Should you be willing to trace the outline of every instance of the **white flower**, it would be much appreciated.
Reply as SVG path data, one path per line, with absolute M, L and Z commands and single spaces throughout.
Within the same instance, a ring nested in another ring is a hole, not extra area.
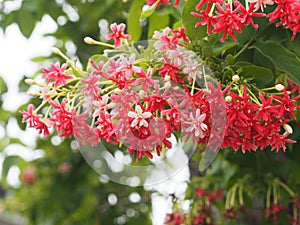
M 138 127 L 145 126 L 143 127 L 148 127 L 149 124 L 148 123 L 146 120 L 152 116 L 152 113 L 150 112 L 143 112 L 141 106 L 137 105 L 136 104 L 135 112 L 131 111 L 128 112 L 128 117 L 133 118 L 135 119 L 132 121 L 130 126 L 133 127 L 140 126 Z

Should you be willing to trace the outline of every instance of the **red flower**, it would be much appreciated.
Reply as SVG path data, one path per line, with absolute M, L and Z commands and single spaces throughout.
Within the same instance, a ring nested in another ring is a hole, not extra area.
M 279 112 L 278 117 L 281 118 L 281 117 L 285 118 L 289 118 L 290 116 L 294 119 L 296 120 L 296 115 L 295 117 L 294 111 L 295 109 L 300 108 L 300 106 L 295 104 L 296 101 L 300 99 L 300 95 L 297 96 L 293 98 L 290 97 L 285 88 L 284 93 L 284 95 L 282 96 L 278 96 L 274 95 L 273 98 L 277 100 L 281 103 L 279 108 Z
M 225 2 L 222 0 L 200 0 L 200 1 L 196 6 L 196 10 L 200 10 L 203 6 L 205 4 L 209 5 L 209 6 L 213 4 L 213 3 L 217 3 L 222 4 Z M 211 8 L 209 7 L 207 6 L 207 8 Z
M 196 17 L 204 20 L 200 21 L 202 22 L 197 22 L 195 25 L 195 27 L 203 26 L 206 25 L 207 27 L 207 34 L 210 35 L 211 33 L 211 26 L 215 26 L 214 25 L 217 21 L 217 20 L 211 13 L 210 15 L 210 10 L 211 10 L 209 6 L 208 7 L 207 5 L 206 10 L 202 10 L 199 14 L 195 12 L 192 12 L 191 14 Z
M 164 224 L 173 225 L 181 225 L 183 224 L 184 216 L 185 215 L 183 215 L 178 212 L 173 212 L 175 213 L 167 214 L 165 218 Z
M 291 0 L 276 0 L 277 6 L 273 12 L 268 14 L 268 16 L 267 16 L 271 22 L 274 21 L 279 20 L 279 21 L 276 25 L 276 26 L 280 26 L 281 25 L 286 26 L 286 28 L 291 29 L 293 32 L 292 40 L 294 40 L 297 34 L 300 30 L 300 14 L 299 16 L 300 5 L 299 1 Z
M 116 48 L 120 47 L 121 45 L 121 39 L 125 39 L 129 40 L 131 38 L 130 35 L 125 34 L 123 33 L 125 29 L 126 25 L 122 23 L 118 25 L 116 23 L 112 23 L 114 24 L 111 24 L 110 28 L 113 32 L 107 35 L 106 38 L 108 40 L 113 39 L 115 40 L 115 44 L 114 44 Z
M 54 101 L 56 102 L 51 101 L 50 104 L 54 107 L 54 111 L 51 113 L 49 121 L 52 123 L 53 123 L 54 128 L 56 128 L 59 133 L 59 136 L 69 138 L 73 135 L 73 125 L 72 118 L 73 114 L 72 112 L 67 110 L 66 107 L 67 100 L 65 97 L 60 104 L 58 100 Z
M 196 191 L 196 195 L 199 197 L 204 197 L 206 195 L 206 191 L 204 189 L 200 188 L 199 187 Z
M 283 205 L 279 203 L 280 204 L 275 204 L 271 205 L 271 207 L 265 210 L 265 218 L 268 219 L 272 219 L 275 224 L 279 221 L 277 221 L 278 217 L 278 214 L 281 212 L 286 211 L 286 209 Z
M 224 217 L 228 219 L 237 219 L 238 217 L 238 213 L 233 209 L 235 208 L 229 208 L 231 209 L 227 209 L 225 212 L 225 213 Z
M 180 69 L 179 67 L 173 64 L 165 57 L 165 62 L 162 67 L 158 68 L 159 74 L 163 76 L 163 77 L 168 76 L 170 76 L 171 80 L 177 83 L 185 83 L 183 82 L 187 79 L 181 75 L 179 71 Z
M 231 36 L 235 41 L 237 40 L 234 31 L 240 33 L 242 32 L 241 28 L 243 27 L 243 22 L 242 24 L 241 19 L 238 13 L 240 9 L 240 6 L 238 6 L 232 11 L 229 3 L 225 3 L 225 8 L 224 10 L 220 4 L 221 3 L 216 3 L 216 6 L 218 10 L 217 15 L 214 17 L 218 20 L 217 21 L 214 26 L 213 32 L 218 33 L 224 32 L 221 38 L 221 42 L 225 41 L 226 36 L 230 37 Z
M 54 86 L 55 88 L 61 85 L 65 85 L 66 83 L 66 79 L 70 79 L 74 77 L 70 75 L 67 75 L 63 72 L 66 70 L 67 66 L 66 64 L 63 64 L 61 68 L 59 62 L 54 63 L 56 64 L 51 64 L 51 68 L 50 70 L 45 68 L 42 69 L 44 73 L 44 74 L 41 76 L 47 80 L 46 82 L 47 84 L 51 82 L 51 80 L 54 80 Z
M 42 121 L 41 120 L 42 115 L 36 115 L 36 114 L 33 110 L 33 105 L 31 104 L 29 104 L 27 110 L 27 111 L 20 112 L 23 116 L 22 123 L 26 122 L 28 123 L 30 128 L 34 128 L 38 130 L 39 134 L 44 134 L 44 137 L 46 137 L 50 135 L 50 133 L 48 129 L 48 126 Z
M 253 19 L 253 17 L 263 17 L 266 15 L 263 13 L 255 13 L 255 4 L 253 3 L 251 3 L 249 8 L 248 9 L 248 10 L 244 8 L 244 7 L 239 1 L 235 1 L 234 4 L 236 7 L 240 7 L 240 12 L 241 12 L 240 16 L 242 20 L 241 19 L 241 23 L 242 23 L 247 26 L 247 25 L 251 24 L 253 28 L 257 29 L 258 28 L 258 24 L 254 24 Z

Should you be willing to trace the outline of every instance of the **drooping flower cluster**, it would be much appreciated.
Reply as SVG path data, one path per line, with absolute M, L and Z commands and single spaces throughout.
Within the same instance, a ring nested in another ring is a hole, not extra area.
M 271 22 L 280 20 L 279 21 L 276 26 L 284 26 L 293 31 L 292 39 L 296 39 L 295 38 L 300 29 L 300 17 L 299 10 L 300 0 L 245 0 L 245 4 L 243 4 L 237 0 L 228 2 L 223 0 L 201 0 L 197 5 L 195 9 L 198 12 L 192 12 L 192 15 L 202 20 L 194 25 L 197 27 L 202 26 L 207 26 L 207 34 L 216 33 L 222 33 L 221 41 L 224 42 L 227 37 L 232 37 L 235 41 L 237 40 L 235 32 L 240 33 L 242 32 L 242 28 L 249 25 L 256 29 L 258 28 L 258 24 L 254 23 L 253 19 L 257 17 L 268 17 Z M 268 5 L 272 5 L 275 3 L 277 6 L 274 11 L 266 15 L 264 12 L 264 8 Z M 258 12 L 260 10 L 263 12 Z
M 69 70 L 65 65 L 53 64 L 50 69 L 43 69 L 46 83 L 40 84 L 33 81 L 29 81 L 44 88 L 40 93 L 35 94 L 43 97 L 43 104 L 33 111 L 33 104 L 29 106 L 27 112 L 23 112 L 23 122 L 28 122 L 29 127 L 35 128 L 46 136 L 50 134 L 48 128 L 53 127 L 61 137 L 69 138 L 73 136 L 83 143 L 95 146 L 102 141 L 115 145 L 121 143 L 129 153 L 135 155 L 138 161 L 143 156 L 153 157 L 153 150 L 159 156 L 166 149 L 173 148 L 169 138 L 173 135 L 180 141 L 191 141 L 196 148 L 197 144 L 205 143 L 210 149 L 216 151 L 221 147 L 225 149 L 231 147 L 236 151 L 240 150 L 243 152 L 264 149 L 268 146 L 277 152 L 281 149 L 285 150 L 287 143 L 294 143 L 288 137 L 292 130 L 288 123 L 292 118 L 296 120 L 294 112 L 299 106 L 295 103 L 300 97 L 290 97 L 299 91 L 299 86 L 290 84 L 288 88 L 293 89 L 293 93 L 283 87 L 277 94 L 269 95 L 263 92 L 256 97 L 245 85 L 241 83 L 238 91 L 229 87 L 222 89 L 221 84 L 206 82 L 209 74 L 205 65 L 195 53 L 183 47 L 188 40 L 182 27 L 176 31 L 166 27 L 162 32 L 156 31 L 153 36 L 153 42 L 147 43 L 154 46 L 146 49 L 140 46 L 128 45 L 123 48 L 116 39 L 118 47 L 111 56 L 105 53 L 99 61 L 90 60 L 87 72 L 78 71 L 77 77 L 70 74 L 75 68 L 71 63 Z M 49 103 L 44 117 L 37 112 Z M 115 26 L 123 31 L 126 27 Z M 78 79 L 78 73 L 83 77 Z

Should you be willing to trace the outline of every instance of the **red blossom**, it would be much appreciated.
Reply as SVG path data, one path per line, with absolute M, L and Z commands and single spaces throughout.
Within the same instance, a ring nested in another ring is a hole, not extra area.
M 192 12 L 191 14 L 196 17 L 204 20 L 200 21 L 202 22 L 197 22 L 195 25 L 195 27 L 203 26 L 206 25 L 207 27 L 207 34 L 210 35 L 211 33 L 211 26 L 215 26 L 214 25 L 217 21 L 217 20 L 210 12 L 210 7 L 208 6 L 207 5 L 206 9 L 201 11 L 200 14 L 195 12 Z
M 214 25 L 213 33 L 220 33 L 224 32 L 221 38 L 221 42 L 225 41 L 226 36 L 231 37 L 236 41 L 237 40 L 234 32 L 236 31 L 236 32 L 240 33 L 242 32 L 241 28 L 244 26 L 238 13 L 240 9 L 240 6 L 238 6 L 233 10 L 232 11 L 230 3 L 226 3 L 224 4 L 225 8 L 224 10 L 220 3 L 216 3 L 216 6 L 218 10 L 217 14 L 215 17 L 217 21 Z
M 269 209 L 268 207 L 265 211 L 265 218 L 268 219 L 272 219 L 272 220 L 276 225 L 278 221 L 278 217 L 279 213 L 286 211 L 286 209 L 282 204 L 278 203 L 279 204 L 272 204 Z
M 166 215 L 165 219 L 164 224 L 171 225 L 182 225 L 184 221 L 184 215 L 183 215 L 178 212 L 172 212 L 174 213 L 170 213 Z
M 246 26 L 250 24 L 253 28 L 258 29 L 258 24 L 254 24 L 253 17 L 263 17 L 267 14 L 261 13 L 256 13 L 255 10 L 255 4 L 253 3 L 251 3 L 248 9 L 245 9 L 243 5 L 238 1 L 235 1 L 234 4 L 236 7 L 240 7 L 240 11 L 241 13 L 240 15 L 241 19 L 241 23 L 245 25 Z
M 33 107 L 35 107 L 31 104 L 29 104 L 27 110 L 28 111 L 24 111 L 20 112 L 23 116 L 22 123 L 26 122 L 28 123 L 30 128 L 34 128 L 39 131 L 37 132 L 40 134 L 44 134 L 44 137 L 46 137 L 50 135 L 50 133 L 47 125 L 42 121 L 41 120 L 42 115 L 38 115 L 33 111 Z
M 70 138 L 73 134 L 73 121 L 72 123 L 73 112 L 70 111 L 66 109 L 66 106 L 67 100 L 65 97 L 60 104 L 58 100 L 54 101 L 50 101 L 50 104 L 54 107 L 54 111 L 51 114 L 49 120 L 53 125 L 54 128 L 59 132 L 59 136 L 67 138 Z

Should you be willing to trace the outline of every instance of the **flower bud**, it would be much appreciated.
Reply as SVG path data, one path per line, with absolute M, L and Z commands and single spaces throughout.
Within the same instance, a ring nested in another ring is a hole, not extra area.
M 240 81 L 240 79 L 239 75 L 233 75 L 232 77 L 232 81 L 236 83 L 239 81 Z
M 144 98 L 146 96 L 146 92 L 144 90 L 140 90 L 139 93 L 140 98 Z
M 170 81 L 171 77 L 168 75 L 167 74 L 164 78 L 164 81 Z
M 226 96 L 225 99 L 225 101 L 229 103 L 232 102 L 232 97 L 230 96 Z
M 25 79 L 25 83 L 29 85 L 32 85 L 36 83 L 33 79 Z
M 164 89 L 168 89 L 171 88 L 172 85 L 171 85 L 170 81 L 166 81 L 168 82 L 165 82 L 164 87 Z
M 276 84 L 275 87 L 276 90 L 278 91 L 282 91 L 286 88 L 281 84 Z
M 85 37 L 84 40 L 85 43 L 88 44 L 94 44 L 95 41 L 90 37 Z
M 58 56 L 61 52 L 58 48 L 54 47 L 52 47 L 51 50 L 54 54 L 58 54 Z
M 284 130 L 290 134 L 294 133 L 293 132 L 293 130 L 291 126 L 287 124 L 284 124 L 283 126 Z
M 40 96 L 40 93 L 36 92 L 28 92 L 28 95 L 33 97 L 38 96 Z
M 118 94 L 122 91 L 118 88 L 115 88 L 114 91 L 115 94 Z

